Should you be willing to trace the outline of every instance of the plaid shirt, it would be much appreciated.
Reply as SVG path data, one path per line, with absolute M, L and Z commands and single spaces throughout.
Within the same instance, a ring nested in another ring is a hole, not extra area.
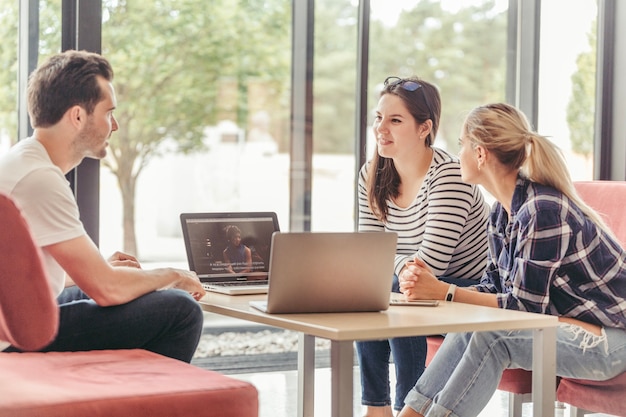
M 587 218 L 571 200 L 553 188 L 541 185 L 519 176 L 513 197 L 510 216 L 499 203 L 494 205 L 489 220 L 489 251 L 487 268 L 477 289 L 483 292 L 497 293 L 498 304 L 502 308 L 571 317 L 600 326 L 626 328 L 626 253 L 618 243 Z

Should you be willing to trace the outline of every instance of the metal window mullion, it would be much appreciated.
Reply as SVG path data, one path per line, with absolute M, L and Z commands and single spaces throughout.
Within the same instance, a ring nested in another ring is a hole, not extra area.
M 18 97 L 17 109 L 18 121 L 17 138 L 18 140 L 31 136 L 33 132 L 28 115 L 26 91 L 28 77 L 32 71 L 36 68 L 38 59 L 39 27 L 39 0 L 27 0 L 19 2 L 18 57 Z
M 594 133 L 594 179 L 602 180 L 617 179 L 624 179 L 624 176 L 613 176 L 614 155 L 613 149 L 621 145 L 615 140 L 614 131 L 614 116 L 615 112 L 614 101 L 616 97 L 615 82 L 615 74 L 616 23 L 616 0 L 599 0 L 598 5 L 597 48 L 595 126 Z M 622 152 L 622 161 L 624 156 Z
M 513 103 L 525 113 L 533 127 L 537 128 L 538 124 L 538 102 L 540 39 L 540 12 L 541 0 L 524 0 L 517 2 L 517 31 L 516 94 L 515 100 Z
M 292 27 L 292 84 L 291 121 L 290 180 L 290 217 L 289 222 L 291 231 L 311 231 L 312 162 L 313 146 L 313 79 L 314 35 L 314 0 L 292 1 L 293 12 Z
M 359 0 L 358 18 L 357 67 L 356 97 L 355 119 L 356 123 L 355 138 L 355 162 L 354 229 L 358 230 L 358 183 L 360 167 L 366 162 L 367 130 L 368 89 L 369 77 L 369 48 L 370 26 L 370 0 Z
M 62 0 L 62 36 L 61 47 L 63 51 L 71 49 L 85 50 L 101 54 L 102 16 L 102 0 Z M 99 211 L 100 164 L 98 160 L 86 158 L 79 166 L 66 175 L 75 194 L 81 215 L 81 219 L 88 234 L 97 246 L 99 242 Z

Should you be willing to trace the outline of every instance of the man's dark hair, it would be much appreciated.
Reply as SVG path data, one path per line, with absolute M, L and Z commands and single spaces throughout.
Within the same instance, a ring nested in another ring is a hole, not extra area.
M 69 108 L 76 105 L 83 107 L 88 114 L 92 114 L 97 103 L 104 98 L 96 76 L 100 76 L 110 82 L 113 78 L 113 71 L 109 62 L 99 54 L 83 51 L 69 50 L 52 56 L 43 62 L 29 77 L 27 90 L 28 104 L 28 109 L 33 128 L 44 127 L 49 127 L 57 123 Z

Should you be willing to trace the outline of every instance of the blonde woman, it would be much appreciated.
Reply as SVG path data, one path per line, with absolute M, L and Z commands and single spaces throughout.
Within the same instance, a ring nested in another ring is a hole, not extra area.
M 487 268 L 479 285 L 455 289 L 435 279 L 428 267 L 417 258 L 400 275 L 400 288 L 408 298 L 425 298 L 444 299 L 446 295 L 454 301 L 558 316 L 562 323 L 557 332 L 557 375 L 595 380 L 610 379 L 626 370 L 626 254 L 597 214 L 578 197 L 559 149 L 544 137 L 532 131 L 523 113 L 508 104 L 491 104 L 474 109 L 465 120 L 460 139 L 461 178 L 468 183 L 481 185 L 497 199 L 489 219 L 489 252 Z M 532 330 L 448 334 L 434 359 L 405 400 L 406 405 L 399 415 L 403 417 L 420 416 L 477 416 L 495 391 L 503 371 L 508 368 L 532 369 Z

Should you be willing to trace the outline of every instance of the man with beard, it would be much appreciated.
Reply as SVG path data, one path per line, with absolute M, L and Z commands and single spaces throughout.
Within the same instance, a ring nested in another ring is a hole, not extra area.
M 116 107 L 116 97 L 112 83 L 113 71 L 108 61 L 100 55 L 83 51 L 67 51 L 50 57 L 31 74 L 27 87 L 28 109 L 34 131 L 32 136 L 19 142 L 0 161 L 0 191 L 14 200 L 28 223 L 36 245 L 40 247 L 51 287 L 58 298 L 60 309 L 60 324 L 57 336 L 43 351 L 68 351 L 141 348 L 189 362 L 194 354 L 202 330 L 203 314 L 197 302 L 205 293 L 196 275 L 192 272 L 169 268 L 143 270 L 134 256 L 117 252 L 108 259 L 104 258 L 86 232 L 80 219 L 78 207 L 65 175 L 81 163 L 84 158 L 103 159 L 106 155 L 109 137 L 119 126 L 113 114 Z M 13 351 L 17 349 L 0 340 L 0 350 Z

